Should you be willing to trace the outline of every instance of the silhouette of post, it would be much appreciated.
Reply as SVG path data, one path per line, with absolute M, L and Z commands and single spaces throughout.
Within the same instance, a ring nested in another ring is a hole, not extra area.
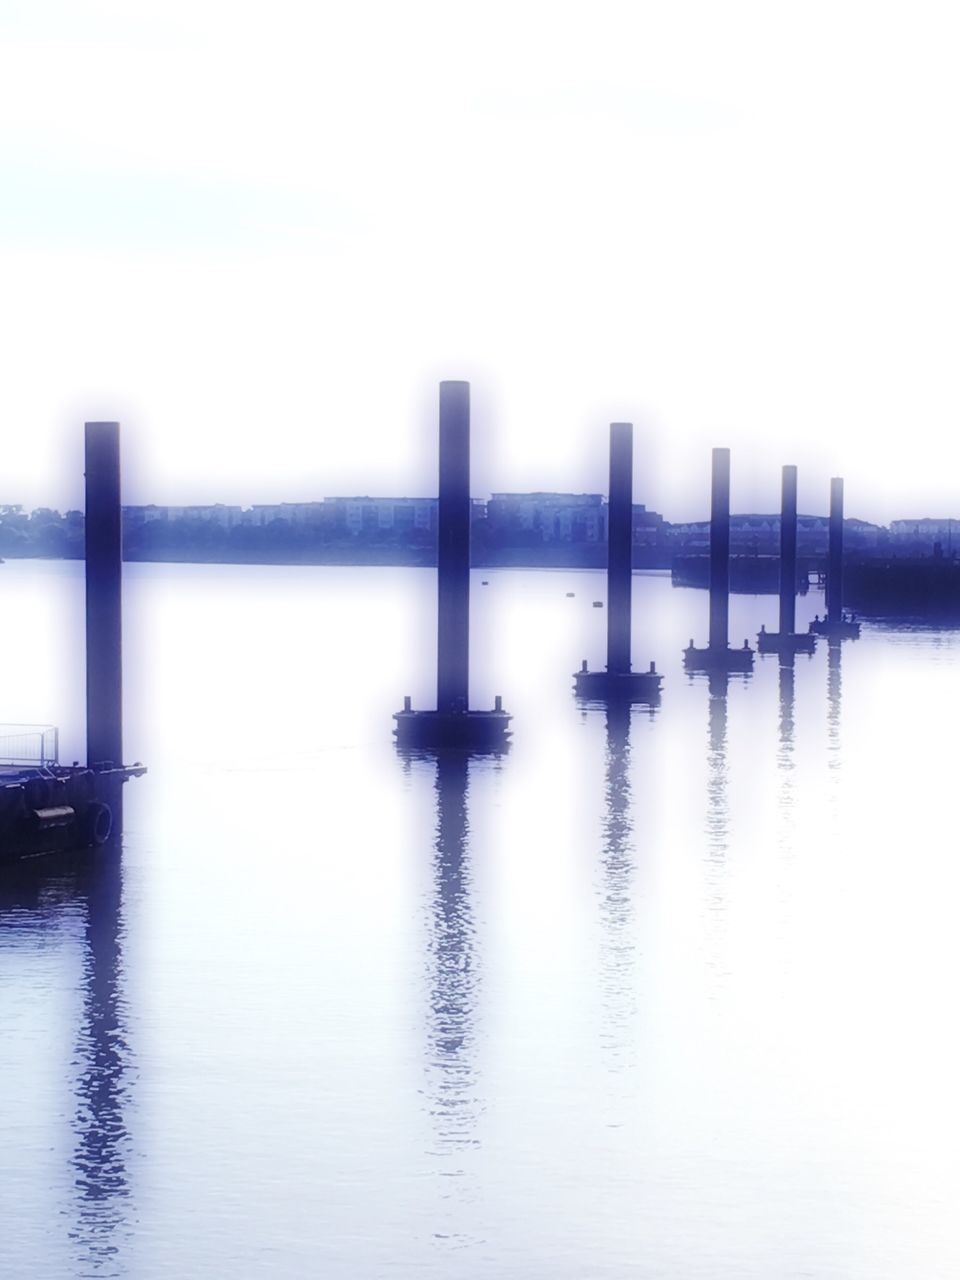
M 121 593 L 122 555 L 119 426 L 116 422 L 88 422 L 85 427 L 85 554 L 87 765 L 108 761 L 122 764 L 122 718 Z
M 832 478 L 830 492 L 829 557 L 826 593 L 827 618 L 829 623 L 840 623 L 842 615 L 843 531 L 843 478 Z
M 461 749 L 482 751 L 506 749 L 511 717 L 503 708 L 499 694 L 491 711 L 469 710 L 470 516 L 470 421 L 469 384 L 464 381 L 442 381 L 439 388 L 439 497 L 438 501 L 437 706 L 436 711 L 414 711 L 410 695 L 404 696 L 403 709 L 394 714 L 397 745 L 402 749 Z
M 590 671 L 585 658 L 579 671 L 574 673 L 574 687 L 577 697 L 632 703 L 645 703 L 651 706 L 659 705 L 662 678 L 652 661 L 647 672 L 633 672 L 631 660 L 632 636 L 633 452 L 633 427 L 629 422 L 610 423 L 607 553 L 607 661 L 605 671 Z
M 607 670 L 611 673 L 629 673 L 631 669 L 632 515 L 632 474 L 633 470 L 632 423 L 612 423 L 610 427 L 610 463 L 608 517 L 608 558 L 607 575 L 608 599 Z
M 468 705 L 470 561 L 470 427 L 469 383 L 462 381 L 444 381 L 440 383 L 438 539 L 438 647 L 437 710 L 444 713 L 467 710 Z
M 749 672 L 753 669 L 754 653 L 745 639 L 742 648 L 731 649 L 728 640 L 730 569 L 730 449 L 715 447 L 712 451 L 709 602 L 709 637 L 706 649 L 696 649 L 692 637 L 689 645 L 684 651 L 684 666 L 689 671 L 705 671 L 710 673 Z
M 795 632 L 797 563 L 797 466 L 785 464 L 782 469 L 782 487 L 780 543 L 779 620 L 779 632 L 782 637 Z
M 730 450 L 726 448 L 714 448 L 712 452 L 712 488 L 710 550 L 710 587 L 709 648 L 717 650 L 726 650 L 728 643 L 730 524 Z

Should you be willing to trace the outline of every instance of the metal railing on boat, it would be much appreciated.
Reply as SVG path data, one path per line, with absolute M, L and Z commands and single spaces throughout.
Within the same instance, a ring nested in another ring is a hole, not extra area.
M 0 724 L 0 765 L 19 766 L 44 768 L 58 763 L 58 727 L 49 725 L 11 724 Z

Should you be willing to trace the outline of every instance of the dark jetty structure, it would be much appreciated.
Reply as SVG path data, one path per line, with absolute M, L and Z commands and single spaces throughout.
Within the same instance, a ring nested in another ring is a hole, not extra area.
M 574 674 L 575 692 L 578 697 L 588 699 L 657 704 L 660 700 L 662 678 L 652 661 L 648 671 L 634 672 L 631 667 L 632 609 L 632 547 L 633 429 L 631 423 L 613 423 L 610 427 L 610 462 L 607 573 L 607 663 L 604 671 L 590 671 L 584 658 L 580 671 Z
M 404 699 L 404 709 L 394 714 L 398 747 L 429 750 L 453 748 L 483 751 L 501 751 L 508 743 L 510 718 L 497 695 L 493 711 L 469 710 L 470 496 L 470 414 L 469 383 L 462 381 L 441 381 L 439 397 L 439 437 L 437 706 L 436 710 L 413 710 L 409 696 Z
M 85 556 L 87 764 L 60 765 L 57 758 L 57 730 L 21 726 L 7 741 L 12 750 L 0 760 L 0 863 L 37 855 L 102 845 L 122 828 L 122 784 L 147 772 L 143 764 L 123 765 L 122 738 L 121 522 L 119 424 L 99 421 L 85 425 L 86 532 Z
M 813 653 L 817 642 L 813 632 L 797 634 L 795 630 L 797 566 L 797 468 L 791 464 L 782 467 L 782 488 L 780 538 L 779 627 L 776 633 L 768 632 L 762 626 L 757 638 L 758 652 L 794 653 L 798 652 Z
M 753 670 L 754 654 L 746 638 L 741 649 L 730 648 L 728 638 L 730 535 L 730 449 L 714 447 L 712 455 L 712 485 L 710 555 L 709 642 L 708 648 L 696 649 L 692 639 L 683 656 L 685 668 L 689 671 L 722 672 L 749 672 Z
M 738 554 L 732 553 L 730 559 L 730 593 L 751 595 L 766 594 L 778 594 L 780 585 L 780 556 L 761 553 Z M 678 587 L 709 588 L 710 576 L 710 555 L 690 554 L 672 556 L 670 568 L 672 585 Z M 807 567 L 798 563 L 796 585 L 797 594 L 805 594 L 809 588 Z
M 935 543 L 932 556 L 896 556 L 884 559 L 847 560 L 844 566 L 844 593 L 846 601 L 860 612 L 879 617 L 908 617 L 955 625 L 960 615 L 960 559 L 944 555 L 941 545 Z
M 849 617 L 843 611 L 843 478 L 832 478 L 830 484 L 830 509 L 828 567 L 826 586 L 826 603 L 827 613 L 824 619 L 816 618 L 810 625 L 810 632 L 834 640 L 860 637 L 860 624 L 855 617 Z

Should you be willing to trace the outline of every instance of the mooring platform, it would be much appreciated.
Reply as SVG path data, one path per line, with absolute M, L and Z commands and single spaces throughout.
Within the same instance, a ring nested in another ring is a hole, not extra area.
M 712 672 L 751 672 L 754 664 L 754 652 L 745 640 L 742 648 L 738 649 L 727 646 L 726 648 L 712 647 L 697 649 L 691 641 L 683 653 L 685 668 L 689 671 Z
M 450 748 L 483 751 L 504 750 L 508 744 L 510 735 L 509 726 L 512 716 L 501 709 L 499 696 L 494 710 L 462 710 L 458 711 L 414 710 L 409 706 L 410 698 L 405 699 L 404 709 L 394 714 L 397 747 L 420 749 L 439 749 Z
M 656 671 L 655 664 L 651 662 L 649 671 L 643 672 L 589 671 L 584 659 L 581 669 L 574 673 L 574 690 L 577 697 L 586 699 L 610 702 L 660 704 L 662 675 Z
M 768 632 L 762 625 L 757 637 L 757 650 L 761 653 L 806 653 L 811 654 L 815 651 L 816 643 L 816 634 L 812 632 L 805 633 L 785 632 Z
M 822 619 L 817 616 L 809 625 L 810 634 L 834 639 L 859 638 L 861 633 L 861 624 L 856 618 L 844 615 L 840 620 L 831 621 L 826 618 Z
M 140 777 L 148 771 L 144 765 L 118 766 L 106 763 L 92 768 L 56 765 L 37 768 L 0 767 L 0 863 L 51 853 L 82 849 L 103 845 L 120 827 L 122 784 L 132 777 Z

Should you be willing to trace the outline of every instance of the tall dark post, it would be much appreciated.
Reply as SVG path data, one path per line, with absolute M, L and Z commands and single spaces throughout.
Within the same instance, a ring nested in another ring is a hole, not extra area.
M 496 695 L 492 711 L 469 710 L 470 516 L 471 512 L 469 466 L 470 444 L 469 383 L 461 381 L 440 382 L 439 413 L 439 496 L 438 507 L 437 710 L 414 711 L 410 696 L 405 696 L 402 710 L 394 714 L 397 745 L 402 749 L 501 751 L 507 748 L 511 716 L 503 709 L 501 696 Z
M 110 422 L 90 422 L 85 426 L 85 478 L 86 496 L 85 529 L 87 734 L 87 765 L 109 761 L 118 766 L 122 763 L 121 574 L 122 555 L 119 438 L 119 424 Z
M 726 448 L 714 448 L 712 452 L 712 493 L 710 547 L 710 597 L 709 646 L 711 650 L 726 650 L 728 643 L 728 616 L 730 529 L 730 450 Z
M 444 713 L 468 710 L 468 697 L 470 540 L 470 436 L 469 383 L 462 381 L 440 382 L 438 544 L 438 655 L 437 710 Z
M 779 623 L 780 636 L 792 635 L 795 631 L 797 563 L 797 466 L 785 465 L 782 469 L 782 490 L 780 540 Z
M 689 671 L 705 671 L 715 676 L 736 672 L 749 673 L 753 668 L 754 652 L 745 639 L 742 648 L 730 649 L 728 639 L 730 569 L 730 450 L 726 448 L 713 448 L 712 456 L 709 606 L 709 639 L 706 649 L 696 649 L 692 637 L 689 645 L 684 651 L 684 666 Z
M 827 618 L 829 623 L 840 623 L 842 614 L 843 533 L 843 479 L 834 477 L 831 481 L 830 498 L 829 558 L 826 592 Z
M 632 423 L 613 423 L 610 427 L 610 460 L 608 526 L 608 564 L 607 571 L 608 605 L 607 670 L 612 673 L 629 673 L 631 668 L 632 514 L 632 474 L 633 470 Z
M 607 661 L 605 671 L 590 671 L 585 658 L 579 671 L 574 674 L 574 688 L 578 697 L 616 702 L 628 708 L 630 703 L 644 703 L 650 706 L 659 706 L 662 678 L 652 661 L 648 671 L 633 673 L 631 661 L 632 621 L 631 615 L 633 538 L 633 427 L 629 422 L 610 423 L 607 553 Z

